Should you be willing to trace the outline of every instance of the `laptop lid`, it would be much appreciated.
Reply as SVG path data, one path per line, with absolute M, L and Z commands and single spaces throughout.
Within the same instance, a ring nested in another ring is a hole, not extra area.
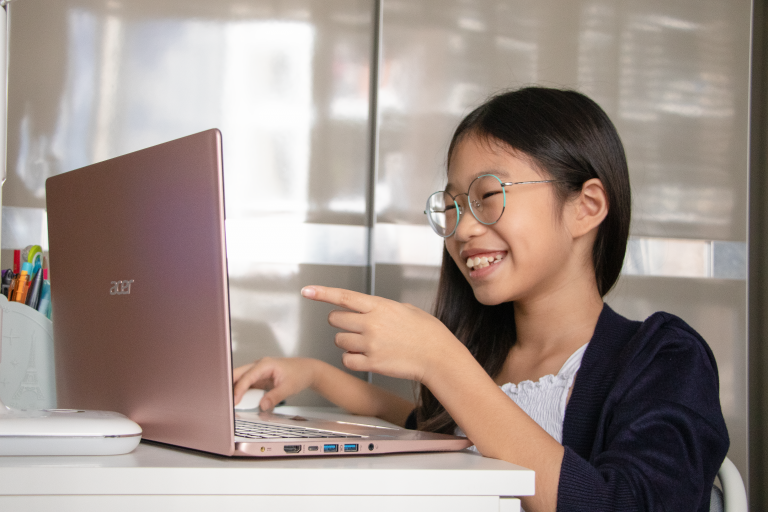
M 465 438 L 344 421 L 322 420 L 254 411 L 235 413 L 242 429 L 236 438 L 233 401 L 221 133 L 213 129 L 49 178 L 46 183 L 57 394 L 59 407 L 116 411 L 124 414 L 142 426 L 144 439 L 225 455 L 250 456 L 288 456 L 459 450 L 471 444 Z M 248 431 L 247 423 L 272 423 L 271 432 Z
M 118 411 L 141 424 L 146 439 L 227 455 L 234 452 L 234 431 L 228 285 L 225 240 L 221 133 L 212 129 L 49 178 L 46 184 L 58 407 Z

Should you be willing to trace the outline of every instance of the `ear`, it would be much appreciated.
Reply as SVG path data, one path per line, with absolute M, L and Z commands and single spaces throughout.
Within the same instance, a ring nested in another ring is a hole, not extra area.
M 597 228 L 605 218 L 608 212 L 608 202 L 606 193 L 602 182 L 596 177 L 585 182 L 579 195 L 571 200 L 571 217 L 569 220 L 571 234 L 574 238 L 578 238 L 589 233 Z

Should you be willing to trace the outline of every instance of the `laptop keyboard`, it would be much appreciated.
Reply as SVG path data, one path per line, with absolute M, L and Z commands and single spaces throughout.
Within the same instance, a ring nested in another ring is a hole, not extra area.
M 237 419 L 235 421 L 235 436 L 252 439 L 286 439 L 305 438 L 309 439 L 326 438 L 362 438 L 363 436 L 336 432 L 332 431 L 272 423 L 266 423 Z

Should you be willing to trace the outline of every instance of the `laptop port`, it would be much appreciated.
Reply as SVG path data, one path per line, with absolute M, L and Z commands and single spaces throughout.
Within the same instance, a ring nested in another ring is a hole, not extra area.
M 344 447 L 344 452 L 357 452 L 358 450 L 358 444 L 345 444 Z
M 318 451 L 318 446 L 310 446 L 306 449 L 309 451 Z
M 299 453 L 301 450 L 301 445 L 285 445 L 283 450 L 287 453 Z
M 324 453 L 331 453 L 338 452 L 338 445 L 334 444 L 325 444 L 323 448 Z

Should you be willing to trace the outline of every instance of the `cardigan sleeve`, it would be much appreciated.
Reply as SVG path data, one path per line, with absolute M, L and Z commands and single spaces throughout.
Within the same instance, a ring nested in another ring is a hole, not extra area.
M 560 475 L 558 491 L 558 511 L 689 511 L 709 510 L 709 499 L 714 478 L 728 450 L 729 441 L 719 402 L 719 384 L 714 360 L 707 346 L 696 333 L 685 326 L 664 326 L 653 334 L 653 339 L 638 349 L 620 371 L 603 407 L 591 454 L 588 460 L 566 446 Z

